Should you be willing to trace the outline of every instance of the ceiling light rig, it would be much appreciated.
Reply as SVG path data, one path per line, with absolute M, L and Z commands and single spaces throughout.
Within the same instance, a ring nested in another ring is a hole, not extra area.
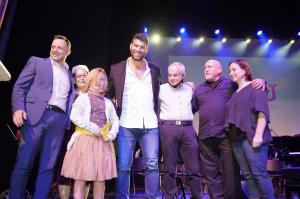
M 263 29 L 260 29 L 256 31 L 255 35 L 245 38 L 245 42 L 248 44 L 252 42 L 252 39 L 258 38 L 261 43 L 266 43 L 270 44 L 274 41 L 269 36 L 265 34 Z M 175 35 L 174 38 L 177 42 L 181 42 L 184 38 L 188 38 L 189 36 L 186 26 L 182 26 L 177 29 L 178 32 L 176 37 Z M 150 36 L 155 43 L 159 43 L 161 39 L 161 35 L 156 32 L 157 33 L 151 33 L 151 28 L 144 26 L 143 28 L 143 32 Z M 218 28 L 214 30 L 212 35 L 207 37 L 216 38 L 223 43 L 227 42 L 228 41 L 228 37 L 226 37 L 222 36 L 222 31 Z M 296 33 L 297 37 L 289 39 L 285 39 L 289 44 L 293 44 L 298 43 L 296 42 L 300 40 L 300 31 Z M 197 37 L 198 43 L 201 43 L 205 41 L 205 37 L 201 36 L 201 37 L 194 36 Z

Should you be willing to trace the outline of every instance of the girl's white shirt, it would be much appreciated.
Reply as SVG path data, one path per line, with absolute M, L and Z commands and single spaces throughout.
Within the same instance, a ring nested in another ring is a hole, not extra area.
M 90 121 L 91 113 L 91 108 L 90 99 L 87 92 L 79 95 L 73 104 L 70 116 L 71 121 L 77 126 L 94 134 L 98 133 L 101 129 L 98 125 L 93 122 Z M 113 141 L 116 137 L 118 133 L 119 129 L 119 119 L 116 113 L 115 108 L 113 104 L 109 99 L 104 97 L 105 105 L 106 109 L 105 110 L 106 117 L 108 122 L 110 121 L 113 123 L 111 128 L 108 134 L 108 141 Z M 67 148 L 69 151 L 71 147 L 77 136 L 81 134 L 75 131 L 72 136 L 68 144 Z

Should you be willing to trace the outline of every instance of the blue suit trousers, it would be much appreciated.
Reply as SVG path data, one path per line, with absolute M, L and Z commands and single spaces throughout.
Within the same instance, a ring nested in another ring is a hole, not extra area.
M 17 199 L 22 199 L 24 198 L 27 182 L 36 159 L 39 161 L 39 166 L 33 198 L 36 199 L 46 199 L 50 189 L 57 158 L 63 139 L 66 126 L 67 117 L 65 113 L 46 109 L 44 112 L 42 117 L 36 125 L 31 126 L 25 123 L 22 129 L 22 137 L 20 141 L 20 144 L 16 162 L 11 176 L 10 189 L 10 198 Z

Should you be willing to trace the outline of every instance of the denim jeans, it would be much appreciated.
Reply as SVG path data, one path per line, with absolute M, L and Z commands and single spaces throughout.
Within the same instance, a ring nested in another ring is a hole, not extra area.
M 268 148 L 268 143 L 264 144 L 257 148 L 252 147 L 248 140 L 242 140 L 244 141 L 236 142 L 232 143 L 234 152 L 237 160 L 243 173 L 245 177 L 247 187 L 249 195 L 248 198 L 274 198 L 274 192 L 272 183 L 270 179 L 266 168 L 267 164 Z
M 116 188 L 117 198 L 129 198 L 130 174 L 136 142 L 139 142 L 143 156 L 145 164 L 145 192 L 147 198 L 158 198 L 159 188 L 159 175 L 158 164 L 159 142 L 158 128 L 150 129 L 126 128 L 120 126 L 119 133 L 116 141 L 117 143 L 117 166 L 118 174 Z

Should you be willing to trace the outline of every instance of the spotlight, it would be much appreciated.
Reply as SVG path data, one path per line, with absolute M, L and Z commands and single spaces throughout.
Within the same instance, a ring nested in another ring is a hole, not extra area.
M 300 30 L 298 33 L 298 36 L 300 36 Z
M 182 34 L 183 34 L 187 31 L 186 30 L 183 26 L 182 29 L 181 27 L 179 32 Z
M 157 43 L 156 44 L 160 43 L 161 38 L 159 34 L 154 34 L 152 37 L 152 38 L 153 43 Z
M 144 27 L 144 33 L 147 33 L 148 32 L 148 28 L 146 27 Z
M 269 39 L 268 42 L 269 44 L 272 43 L 272 39 Z
M 251 41 L 250 37 L 249 39 L 248 37 L 246 40 L 246 43 L 250 43 Z
M 220 29 L 216 29 L 214 33 L 217 35 L 220 34 Z
M 182 38 L 181 37 L 177 37 L 176 40 L 178 42 L 182 41 Z
M 201 43 L 204 42 L 205 38 L 203 37 L 201 37 L 197 40 Z
M 222 43 L 225 43 L 227 40 L 227 38 L 223 38 L 222 41 Z
M 294 44 L 295 42 L 295 40 L 293 39 L 292 40 L 291 39 L 289 43 L 291 44 Z
M 260 36 L 264 33 L 262 32 L 264 31 L 260 30 L 258 31 L 257 32 L 257 36 Z

